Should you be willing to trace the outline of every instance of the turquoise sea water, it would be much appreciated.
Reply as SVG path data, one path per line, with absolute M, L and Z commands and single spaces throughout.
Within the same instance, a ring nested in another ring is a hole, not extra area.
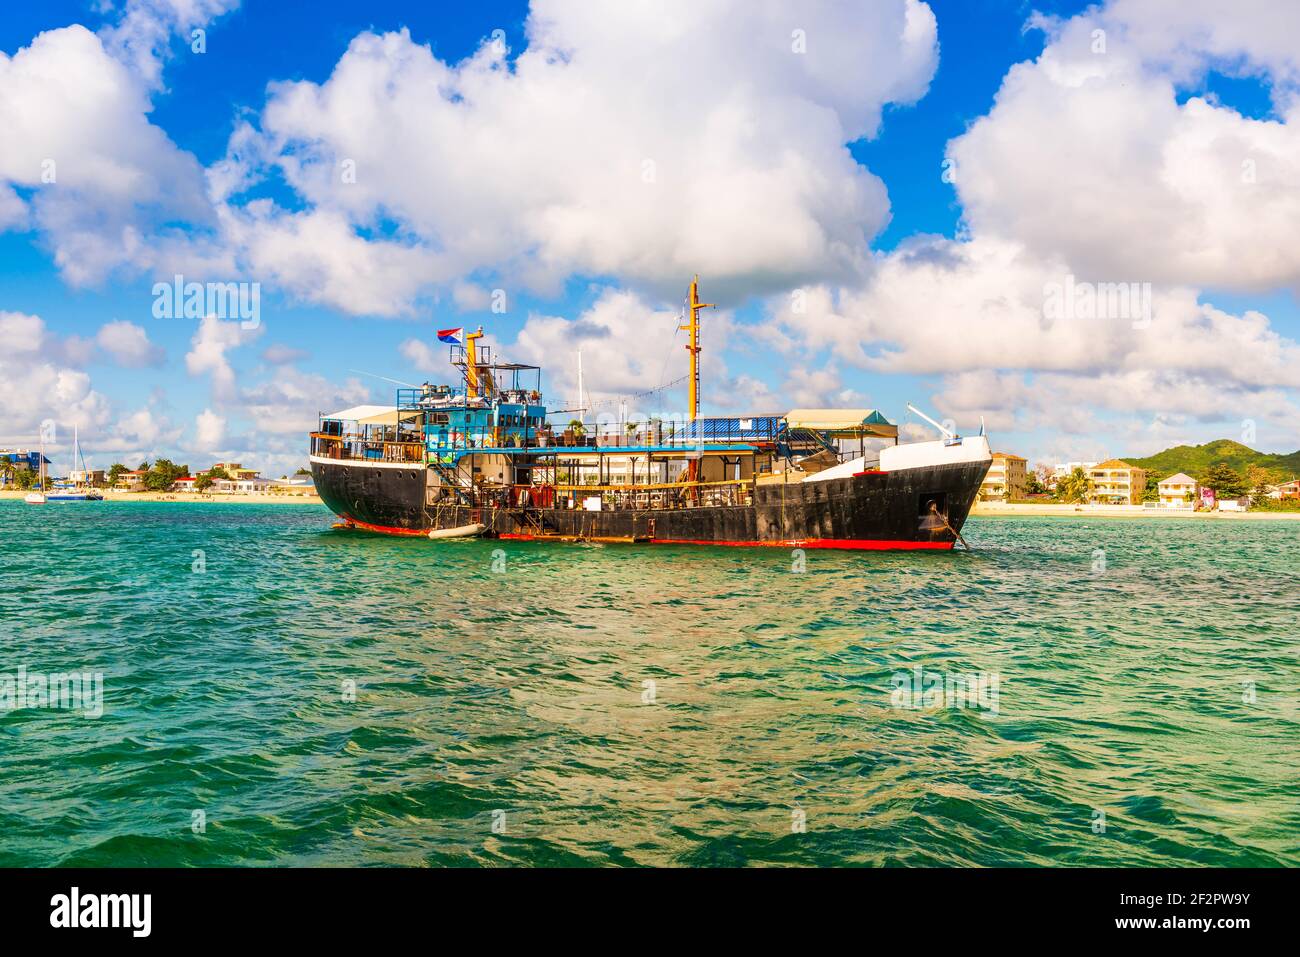
M 466 864 L 855 865 L 1294 865 L 1300 863 L 1300 664 L 1297 523 L 1053 518 L 976 518 L 966 527 L 973 554 L 807 552 L 805 570 L 787 550 L 406 540 L 331 531 L 329 512 L 317 507 L 110 503 L 37 507 L 0 501 L 0 673 L 103 672 L 102 717 L 49 707 L 0 710 L 0 865 Z M 900 691 L 919 667 L 923 681 L 985 675 L 980 695 L 908 700 Z

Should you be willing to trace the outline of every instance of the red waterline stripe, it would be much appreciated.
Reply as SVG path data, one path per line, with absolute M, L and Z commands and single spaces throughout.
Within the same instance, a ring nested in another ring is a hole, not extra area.
M 382 534 L 427 537 L 428 530 L 417 530 L 376 525 L 353 519 L 345 519 L 341 524 L 363 530 Z
M 858 477 L 868 475 L 884 475 L 889 473 L 882 470 L 876 469 L 870 469 L 861 471 L 853 473 L 853 477 Z
M 954 543 L 925 541 L 826 539 L 771 541 L 729 541 L 652 539 L 649 544 L 743 547 L 772 547 L 857 550 L 951 550 Z M 346 520 L 345 524 L 368 531 L 383 534 L 427 537 L 427 531 L 380 526 L 355 520 Z M 554 536 L 539 536 L 515 533 L 502 533 L 498 537 L 502 539 L 530 541 L 549 540 Z
M 767 547 L 829 549 L 860 550 L 952 550 L 953 542 L 912 541 L 902 540 L 866 540 L 826 539 L 771 541 L 721 541 L 653 539 L 651 544 L 678 544 L 714 546 Z

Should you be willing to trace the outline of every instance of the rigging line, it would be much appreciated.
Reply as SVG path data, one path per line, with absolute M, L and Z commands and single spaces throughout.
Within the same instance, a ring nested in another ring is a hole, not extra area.
M 681 328 L 685 319 L 685 309 L 683 308 L 679 313 L 674 323 L 674 329 L 661 371 L 660 379 L 663 380 L 666 375 L 667 369 L 678 338 L 682 330 Z
M 349 369 L 348 371 L 354 373 L 372 377 L 392 383 L 410 388 L 419 388 L 419 387 L 407 382 L 368 372 L 363 370 Z
M 564 401 L 565 406 L 571 405 L 575 408 L 562 410 L 566 412 L 579 410 L 586 411 L 598 406 L 615 404 L 625 400 L 641 398 L 662 392 L 686 381 L 691 377 L 687 374 L 649 390 L 638 393 L 623 395 L 591 401 L 584 401 L 584 396 L 578 395 L 576 402 Z M 670 341 L 661 370 L 660 380 L 663 381 L 680 333 L 685 316 L 684 308 L 675 316 L 673 336 Z
M 689 375 L 684 375 L 672 381 L 639 393 L 627 394 L 597 400 L 587 403 L 587 408 L 592 408 L 597 406 L 614 404 L 626 400 L 641 398 L 665 391 L 689 379 Z M 566 401 L 566 405 L 571 404 Z

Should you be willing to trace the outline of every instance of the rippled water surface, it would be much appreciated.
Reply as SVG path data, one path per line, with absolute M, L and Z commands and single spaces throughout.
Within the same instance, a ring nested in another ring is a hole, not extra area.
M 332 530 L 321 507 L 111 503 L 34 507 L 0 501 L 0 673 L 90 670 L 104 673 L 103 716 L 48 709 L 0 710 L 0 865 L 462 864 L 1259 865 L 1300 864 L 1297 522 L 992 517 L 969 522 L 970 555 L 808 552 L 803 573 L 786 550 L 400 540 Z M 998 688 L 970 707 L 901 707 L 898 680 L 996 675 Z

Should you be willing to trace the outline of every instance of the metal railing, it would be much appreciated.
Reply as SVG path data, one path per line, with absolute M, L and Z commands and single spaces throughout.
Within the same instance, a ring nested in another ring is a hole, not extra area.
M 752 480 L 729 480 L 717 482 L 656 483 L 640 485 L 535 484 L 531 485 L 485 486 L 463 490 L 471 495 L 476 504 L 499 508 L 586 510 L 588 501 L 599 498 L 601 511 L 641 510 L 670 510 L 709 507 L 744 506 L 752 504 L 753 484 Z
M 311 434 L 311 454 L 318 457 L 363 462 L 380 462 L 416 464 L 423 465 L 425 460 L 425 447 L 423 442 L 376 440 L 363 435 L 354 434 L 334 435 L 316 432 Z
M 675 424 L 655 422 L 631 430 L 613 431 L 593 431 L 581 434 L 570 428 L 555 432 L 554 444 L 561 446 L 585 446 L 607 449 L 652 446 L 689 446 L 702 443 L 719 444 L 769 444 L 777 442 L 783 428 L 783 418 L 775 416 L 744 418 L 703 418 L 693 422 Z
M 748 418 L 730 417 L 708 417 L 689 422 L 674 429 L 670 438 L 671 444 L 691 444 L 699 441 L 721 443 L 775 443 L 784 427 L 784 419 L 780 416 L 756 416 Z
M 463 385 L 457 386 L 431 385 L 426 387 L 400 388 L 396 391 L 397 407 L 404 412 L 409 411 L 425 410 L 440 405 L 454 405 L 465 401 L 467 393 Z

